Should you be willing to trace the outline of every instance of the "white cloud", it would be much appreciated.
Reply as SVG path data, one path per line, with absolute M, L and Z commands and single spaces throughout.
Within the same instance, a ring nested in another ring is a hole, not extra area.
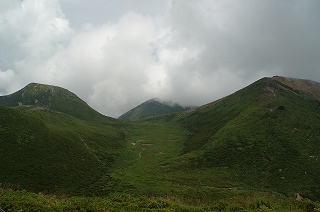
M 57 50 L 63 43 L 68 42 L 68 37 L 64 36 L 72 31 L 71 30 L 68 25 L 69 24 L 68 20 L 64 19 L 64 16 L 59 6 L 59 2 L 56 0 L 25 0 L 17 4 L 16 2 L 15 6 L 0 15 L 1 25 L 1 39 L 11 40 L 10 44 L 20 53 L 31 57 L 35 57 L 40 55 L 45 56 L 43 55 L 51 56 L 53 52 Z
M 205 94 L 209 89 L 213 96 L 227 95 L 226 91 L 238 89 L 264 75 L 269 76 L 276 74 L 304 78 L 313 76 L 313 79 L 320 80 L 320 75 L 318 69 L 320 62 L 316 58 L 320 53 L 320 39 L 316 36 L 320 35 L 320 15 L 315 12 L 316 8 L 320 9 L 320 4 L 315 1 L 310 1 L 303 3 L 299 1 L 282 2 L 276 1 L 261 1 L 257 2 L 239 1 L 204 1 L 173 1 L 169 10 L 168 17 L 174 32 L 170 44 L 166 46 L 165 51 L 177 52 L 175 59 L 180 62 L 166 68 L 168 72 L 175 73 L 169 77 L 177 91 L 173 90 L 172 93 L 181 93 L 198 84 L 202 84 L 205 90 L 201 90 L 202 86 L 195 89 L 202 100 L 210 101 L 210 94 Z M 193 98 L 185 92 L 185 101 Z M 208 79 L 215 83 L 205 85 Z M 227 89 L 219 89 L 223 87 Z M 313 15 L 310 15 L 311 10 Z
M 69 26 L 69 22 L 65 19 L 61 9 L 57 0 L 25 0 L 23 1 L 14 1 L 7 10 L 2 12 L 0 15 L 0 21 L 1 25 L 0 30 L 0 43 L 2 47 L 0 53 L 2 55 L 1 68 L 8 69 L 13 69 L 16 73 L 14 78 L 12 87 L 17 89 L 25 84 L 38 79 L 43 73 L 38 71 L 37 67 L 52 56 L 56 52 L 69 42 L 72 31 Z
M 127 108 L 123 103 L 132 102 L 131 105 L 145 100 L 148 95 L 144 85 L 149 83 L 149 79 L 153 78 L 159 74 L 154 71 L 158 66 L 152 53 L 154 47 L 153 43 L 157 42 L 160 29 L 156 26 L 155 22 L 151 17 L 133 13 L 127 13 L 120 18 L 119 22 L 114 24 L 110 23 L 98 26 L 87 24 L 74 36 L 68 46 L 60 50 L 51 58 L 43 63 L 37 70 L 43 72 L 41 81 L 49 81 L 68 88 L 90 103 L 95 108 L 104 114 L 113 115 L 111 114 L 121 115 Z
M 12 80 L 15 75 L 14 71 L 9 69 L 5 71 L 1 71 L 0 69 L 0 94 L 2 95 L 7 93 L 9 89 L 8 88 L 8 87 L 10 84 Z

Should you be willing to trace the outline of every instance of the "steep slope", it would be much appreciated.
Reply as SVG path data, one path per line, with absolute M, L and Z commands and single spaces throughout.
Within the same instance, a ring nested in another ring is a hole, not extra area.
M 233 94 L 219 100 L 189 111 L 182 112 L 177 119 L 189 132 L 183 147 L 184 158 L 182 155 L 179 163 L 171 164 L 175 170 L 184 169 L 188 167 L 192 169 L 200 169 L 223 170 L 226 176 L 230 176 L 229 181 L 240 187 L 274 190 L 286 194 L 300 193 L 305 196 L 317 199 L 320 195 L 320 120 L 320 109 L 318 100 L 319 92 L 319 83 L 304 80 L 274 77 L 272 78 L 264 78 Z
M 151 99 L 141 104 L 125 113 L 118 118 L 118 119 L 123 120 L 136 120 L 151 116 L 154 116 L 168 113 L 177 112 L 178 112 L 190 109 L 192 107 L 184 107 L 179 105 L 175 103 L 163 101 L 159 100 L 161 99 Z
M 40 84 L 36 83 L 32 83 L 18 91 L 12 94 L 5 96 L 0 96 L 0 104 L 11 107 L 16 106 L 31 106 L 35 109 L 39 109 L 43 108 L 52 110 L 64 113 L 72 116 L 78 118 L 85 120 L 102 120 L 100 119 L 108 120 L 106 119 L 112 120 L 108 117 L 105 117 L 94 110 L 85 102 L 73 93 L 63 88 L 55 86 Z

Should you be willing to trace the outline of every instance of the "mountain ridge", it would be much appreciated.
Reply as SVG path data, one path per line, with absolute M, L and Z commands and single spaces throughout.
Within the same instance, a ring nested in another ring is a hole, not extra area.
M 310 80 L 294 78 L 290 78 L 278 76 L 274 76 L 271 78 L 278 81 L 281 83 L 286 86 L 290 87 L 291 89 L 299 91 L 302 95 L 305 95 L 315 99 L 316 100 L 320 101 L 320 83 Z
M 184 145 L 183 151 L 185 155 L 198 153 L 194 157 L 190 158 L 186 164 L 193 169 L 199 169 L 203 168 L 216 169 L 227 167 L 231 170 L 232 175 L 239 176 L 239 182 L 254 185 L 261 188 L 271 188 L 281 193 L 290 192 L 296 192 L 316 199 L 320 190 L 319 186 L 320 178 L 315 176 L 320 175 L 320 171 L 316 164 L 319 163 L 310 158 L 318 158 L 320 154 L 319 146 L 320 134 L 317 129 L 319 128 L 320 108 L 314 96 L 318 95 L 318 90 L 314 88 L 312 95 L 301 92 L 307 89 L 283 84 L 274 78 L 263 78 L 226 97 L 189 111 L 183 112 L 176 118 L 189 132 Z M 315 185 L 311 189 L 309 185 Z M 306 81 L 302 80 L 304 86 Z M 295 80 L 295 84 L 300 80 Z

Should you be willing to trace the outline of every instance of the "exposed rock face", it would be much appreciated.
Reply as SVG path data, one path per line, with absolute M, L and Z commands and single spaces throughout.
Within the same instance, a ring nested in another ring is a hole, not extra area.
M 302 201 L 303 199 L 303 198 L 298 192 L 296 195 L 296 200 L 298 201 Z
M 275 76 L 271 78 L 275 80 L 276 80 L 283 84 L 284 85 L 289 87 L 294 90 L 299 92 L 300 94 L 308 97 L 313 98 L 320 101 L 320 83 L 309 80 L 282 77 L 278 76 Z

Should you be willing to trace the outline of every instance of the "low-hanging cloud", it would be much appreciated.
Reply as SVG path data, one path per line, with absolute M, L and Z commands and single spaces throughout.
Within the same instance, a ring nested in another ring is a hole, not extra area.
M 161 9 L 157 9 L 159 2 L 144 8 L 131 5 L 132 9 L 120 9 L 107 20 L 102 20 L 103 14 L 90 13 L 88 21 L 83 17 L 74 23 L 77 16 L 71 9 L 78 1 L 39 0 L 9 1 L 0 0 L 4 3 L 0 16 L 0 55 L 0 93 L 3 94 L 14 91 L 33 81 L 61 86 L 71 90 L 100 112 L 115 118 L 145 100 L 156 97 L 186 105 L 199 105 L 207 103 L 229 94 L 264 76 L 281 75 L 292 77 L 306 78 L 320 81 L 319 63 L 320 47 L 320 4 L 317 0 L 299 1 L 288 1 L 264 0 L 259 2 L 242 0 L 236 1 L 226 0 L 222 1 L 194 0 L 187 1 L 177 0 L 164 2 Z M 128 7 L 129 1 L 123 0 L 122 3 Z M 96 0 L 98 5 L 104 5 L 102 1 Z M 68 17 L 72 17 L 73 22 L 68 21 Z M 86 4 L 82 1 L 77 6 Z M 104 4 L 113 5 L 109 2 Z

